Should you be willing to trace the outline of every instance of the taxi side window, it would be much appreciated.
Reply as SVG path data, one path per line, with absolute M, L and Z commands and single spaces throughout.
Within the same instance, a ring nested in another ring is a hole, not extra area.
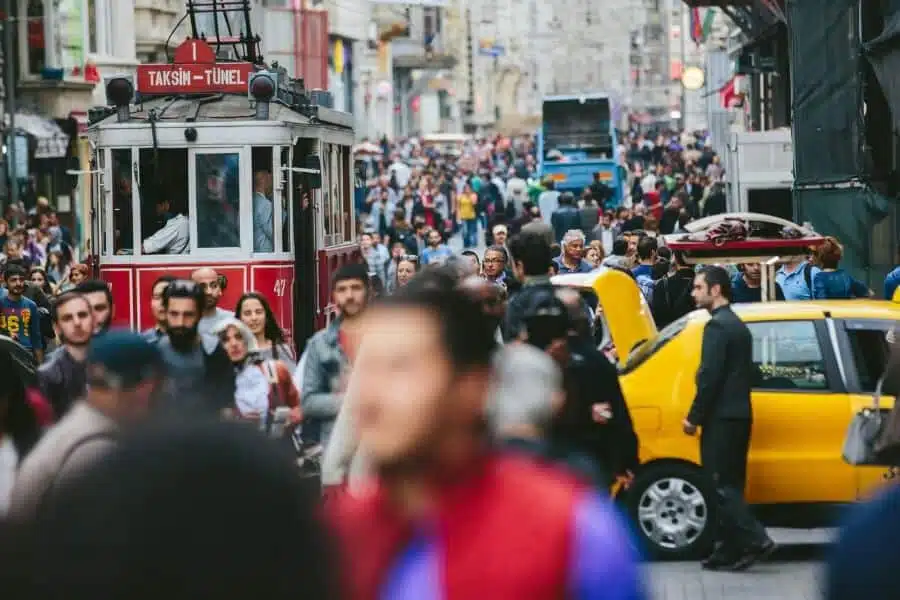
M 848 328 L 848 335 L 857 370 L 859 385 L 862 392 L 874 393 L 878 381 L 886 369 L 889 352 L 889 345 L 886 338 L 887 328 L 854 326 Z
M 753 360 L 758 370 L 758 378 L 754 389 L 771 390 L 823 391 L 829 389 L 824 358 L 814 323 L 810 321 L 784 321 L 780 322 L 767 322 L 747 323 L 753 337 Z

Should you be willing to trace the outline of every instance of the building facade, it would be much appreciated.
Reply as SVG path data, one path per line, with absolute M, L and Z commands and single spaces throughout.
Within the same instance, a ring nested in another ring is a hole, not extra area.
M 91 107 L 106 104 L 102 80 L 112 75 L 133 73 L 136 65 L 134 4 L 119 0 L 12 0 L 14 56 L 4 59 L 4 68 L 12 70 L 16 88 L 3 91 L 6 148 L 14 148 L 15 157 L 4 154 L 4 161 L 14 162 L 13 176 L 4 179 L 0 196 L 6 206 L 15 195 L 27 209 L 43 196 L 58 210 L 61 221 L 77 234 L 86 223 L 90 181 L 86 176 L 73 176 L 68 172 L 87 172 L 89 168 L 89 148 L 82 136 L 87 124 L 87 112 Z

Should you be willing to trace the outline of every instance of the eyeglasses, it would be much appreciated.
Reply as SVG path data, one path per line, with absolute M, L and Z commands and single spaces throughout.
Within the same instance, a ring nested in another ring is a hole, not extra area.
M 419 257 L 416 255 L 402 255 L 399 260 L 405 261 L 414 262 L 418 263 Z

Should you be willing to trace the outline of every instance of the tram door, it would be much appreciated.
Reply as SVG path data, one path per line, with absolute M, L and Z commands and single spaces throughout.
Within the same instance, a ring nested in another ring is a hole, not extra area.
M 288 185 L 293 194 L 293 240 L 295 275 L 294 280 L 294 338 L 298 352 L 302 352 L 306 342 L 316 330 L 316 324 L 318 277 L 316 256 L 317 252 L 313 190 L 321 188 L 321 176 L 297 171 L 297 169 L 309 169 L 314 160 L 315 152 L 315 140 L 301 138 L 294 144 L 291 168 L 288 172 Z

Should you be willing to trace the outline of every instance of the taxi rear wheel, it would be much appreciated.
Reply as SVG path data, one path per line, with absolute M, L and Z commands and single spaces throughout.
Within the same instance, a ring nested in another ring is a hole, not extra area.
M 636 530 L 649 554 L 655 558 L 667 560 L 692 560 L 704 558 L 711 552 L 715 510 L 714 494 L 698 466 L 675 462 L 650 465 L 639 472 L 628 494 L 628 508 Z

